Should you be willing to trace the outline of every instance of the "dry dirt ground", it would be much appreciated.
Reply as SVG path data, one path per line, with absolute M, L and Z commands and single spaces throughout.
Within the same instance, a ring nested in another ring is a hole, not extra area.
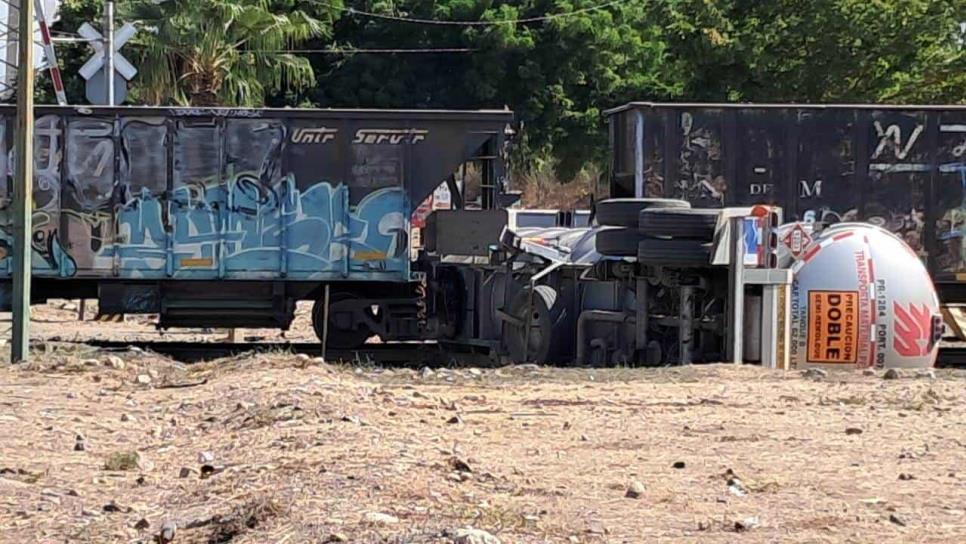
M 141 351 L 112 354 L 52 343 L 28 365 L 0 365 L 0 542 L 155 542 L 165 527 L 176 527 L 173 543 L 232 542 L 452 542 L 452 530 L 469 526 L 490 532 L 504 543 L 571 542 L 965 542 L 966 534 L 966 374 L 961 371 L 937 371 L 934 377 L 909 375 L 893 380 L 848 371 L 819 377 L 727 365 L 662 369 L 551 369 L 528 366 L 423 370 L 352 367 L 283 353 L 248 356 L 188 367 Z M 625 496 L 634 481 L 640 486 L 637 499 Z

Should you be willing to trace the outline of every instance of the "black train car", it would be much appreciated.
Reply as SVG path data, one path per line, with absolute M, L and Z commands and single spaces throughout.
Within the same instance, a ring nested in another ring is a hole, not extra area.
M 789 104 L 682 104 L 634 102 L 604 112 L 609 119 L 612 156 L 610 188 L 612 197 L 669 197 L 686 199 L 696 206 L 717 207 L 768 203 L 784 207 L 786 220 L 802 219 L 811 214 L 821 222 L 867 221 L 898 233 L 926 262 L 946 303 L 966 302 L 966 203 L 966 106 L 805 105 Z

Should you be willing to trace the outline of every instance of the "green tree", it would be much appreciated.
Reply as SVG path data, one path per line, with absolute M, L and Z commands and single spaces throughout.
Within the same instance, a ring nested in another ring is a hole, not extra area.
M 766 2 L 747 2 L 739 0 L 683 0 L 664 2 L 659 16 L 668 22 L 669 60 L 692 74 L 684 92 L 689 99 L 718 101 L 829 102 L 909 102 L 962 103 L 966 98 L 966 51 L 963 46 L 966 0 L 770 0 Z
M 558 165 L 561 175 L 568 178 L 588 160 L 599 159 L 605 153 L 606 139 L 602 109 L 633 98 L 673 98 L 681 94 L 684 79 L 666 69 L 661 26 L 647 0 L 627 0 L 617 3 L 600 0 L 521 0 L 500 2 L 488 0 L 426 0 L 368 1 L 346 1 L 356 12 L 345 13 L 335 26 L 332 42 L 349 49 L 417 49 L 466 48 L 469 52 L 321 55 L 312 58 L 321 83 L 308 97 L 322 106 L 475 108 L 508 106 L 516 112 L 519 125 L 516 156 L 526 167 L 550 158 Z M 474 25 L 421 24 L 402 20 L 407 18 L 479 22 Z
M 124 18 L 137 21 L 143 30 L 132 42 L 138 47 L 134 57 L 140 70 L 137 88 L 137 99 L 148 104 L 263 106 L 268 95 L 307 88 L 315 82 L 312 66 L 306 58 L 288 51 L 311 38 L 325 36 L 330 28 L 327 23 L 299 9 L 300 2 L 293 0 L 133 0 L 120 6 Z

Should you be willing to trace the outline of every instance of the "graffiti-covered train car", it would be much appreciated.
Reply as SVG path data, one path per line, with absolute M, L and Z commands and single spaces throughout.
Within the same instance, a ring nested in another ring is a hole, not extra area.
M 687 199 L 696 206 L 719 207 L 767 202 L 782 206 L 788 220 L 814 218 L 825 223 L 867 221 L 897 233 L 926 261 L 946 301 L 966 301 L 962 280 L 966 280 L 966 205 L 966 106 L 800 105 L 670 104 L 635 102 L 608 111 L 612 151 L 612 196 L 662 196 Z
M 316 297 L 323 282 L 404 284 L 412 281 L 408 220 L 413 209 L 464 162 L 498 154 L 511 113 L 507 111 L 437 111 L 41 107 L 36 111 L 32 258 L 35 297 L 79 296 L 100 298 L 103 306 L 112 311 L 160 313 L 165 325 L 213 324 L 209 316 L 217 314 L 220 325 L 287 324 L 295 300 Z M 7 173 L 0 195 L 0 292 L 9 304 L 11 259 L 12 143 L 15 109 L 0 106 L 0 169 Z M 500 178 L 499 160 L 483 171 Z

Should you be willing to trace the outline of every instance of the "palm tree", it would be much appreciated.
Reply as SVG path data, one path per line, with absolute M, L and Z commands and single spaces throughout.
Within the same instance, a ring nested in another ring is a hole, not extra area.
M 147 103 L 204 106 L 262 106 L 267 95 L 278 92 L 305 89 L 316 80 L 309 60 L 286 51 L 312 38 L 327 35 L 331 26 L 294 7 L 292 0 L 132 0 L 122 4 L 124 18 L 137 21 L 142 29 L 135 41 L 140 47 L 138 63 L 140 71 L 136 91 L 141 101 Z

